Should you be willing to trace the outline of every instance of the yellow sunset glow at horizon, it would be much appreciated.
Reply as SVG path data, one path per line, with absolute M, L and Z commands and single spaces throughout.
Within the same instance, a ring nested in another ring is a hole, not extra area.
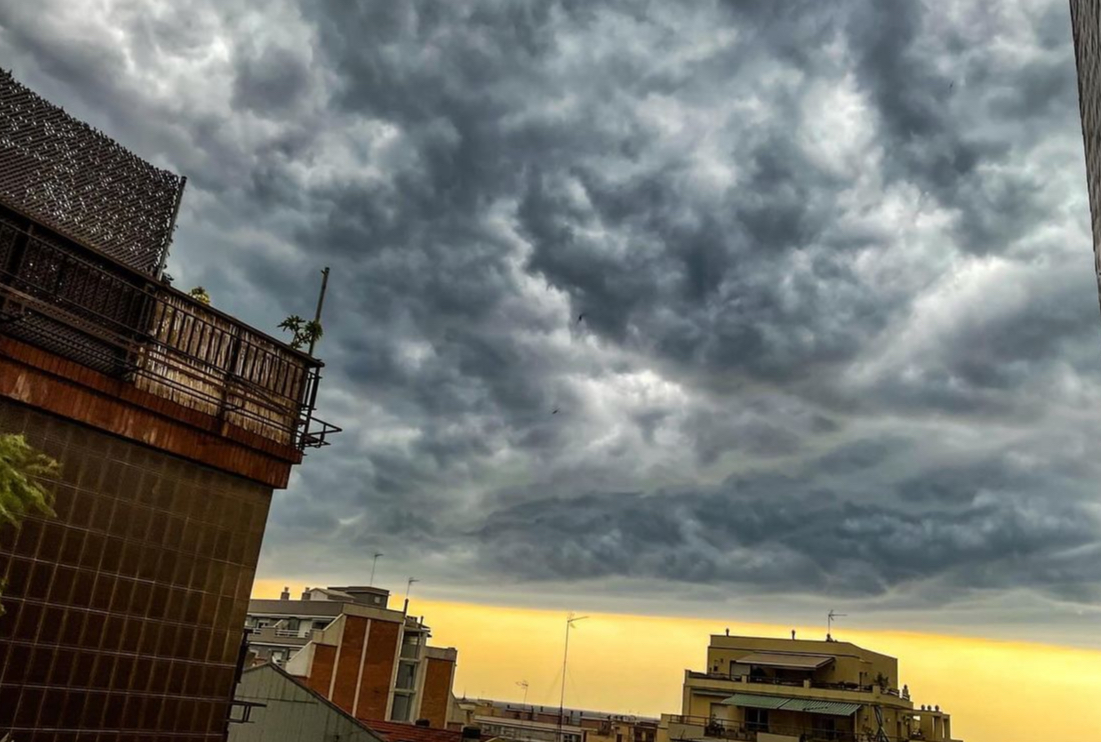
M 936 704 L 953 715 L 953 735 L 967 742 L 1093 742 L 1101 737 L 1101 651 L 1042 644 L 891 631 L 842 629 L 838 638 L 899 658 L 901 681 L 908 685 L 915 704 Z M 746 623 L 720 624 L 717 620 L 604 613 L 593 613 L 571 633 L 565 705 L 595 710 L 653 716 L 679 712 L 684 669 L 704 670 L 709 636 L 729 627 L 731 634 L 786 637 L 794 627 L 801 636 L 821 635 L 822 628 Z M 528 702 L 558 707 L 566 614 L 560 611 L 431 601 L 414 598 L 410 610 L 432 627 L 433 645 L 457 647 L 459 656 L 454 691 L 458 695 L 520 701 L 525 693 L 518 682 L 528 682 Z M 254 597 L 276 598 L 284 583 L 260 579 L 254 587 Z M 400 596 L 393 597 L 393 605 L 400 606 Z

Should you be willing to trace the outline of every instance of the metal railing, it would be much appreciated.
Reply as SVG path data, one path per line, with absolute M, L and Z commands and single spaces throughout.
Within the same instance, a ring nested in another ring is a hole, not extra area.
M 767 676 L 729 675 L 718 673 L 707 673 L 691 672 L 688 677 L 695 679 L 723 680 L 738 683 L 742 683 L 794 687 L 807 687 L 803 679 L 781 678 Z M 872 693 L 875 689 L 874 685 L 849 682 L 829 682 L 810 679 L 809 688 L 868 693 Z M 889 688 L 882 688 L 881 693 L 898 697 L 902 697 L 899 689 Z
M 326 436 L 340 429 L 313 417 L 320 362 L 174 289 L 89 252 L 47 232 L 21 228 L 13 219 L 0 218 L 0 331 L 114 377 L 130 381 L 139 389 L 210 415 L 284 445 L 301 448 L 327 445 Z
M 715 718 L 671 715 L 668 719 L 670 725 L 675 724 L 702 728 L 704 738 L 734 740 L 748 742 L 756 742 L 759 732 L 791 737 L 808 742 L 861 742 L 866 738 L 851 731 L 797 727 L 791 727 L 773 724 L 758 724 L 737 722 Z M 671 740 L 680 739 L 671 727 L 669 734 Z

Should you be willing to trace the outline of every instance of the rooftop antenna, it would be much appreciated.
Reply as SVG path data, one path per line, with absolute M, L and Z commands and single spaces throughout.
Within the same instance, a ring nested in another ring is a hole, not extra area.
M 317 304 L 314 321 L 315 327 L 320 326 L 320 322 L 322 311 L 330 270 L 327 265 L 322 271 L 322 282 Z M 312 358 L 314 351 L 317 338 L 316 333 L 311 335 L 308 353 Z
M 378 559 L 384 555 L 383 553 L 377 552 L 373 555 L 372 567 L 369 585 L 373 587 L 374 582 L 377 563 Z
M 562 677 L 562 685 L 561 689 L 556 742 L 562 742 L 563 735 L 564 699 L 567 677 L 568 646 L 570 631 L 575 623 L 587 619 L 589 616 L 583 616 L 577 617 L 572 612 L 567 616 L 566 623 L 566 630 Z
M 523 702 L 526 707 L 527 701 L 527 696 L 529 687 L 529 683 L 525 680 L 521 680 L 515 684 L 523 689 Z
M 407 614 L 408 610 L 409 602 L 409 597 L 411 592 L 411 588 L 413 584 L 421 581 L 413 577 L 409 577 L 407 581 L 407 585 L 403 613 Z
M 832 641 L 832 624 L 835 619 L 841 617 L 845 617 L 849 614 L 838 613 L 832 608 L 827 615 L 828 622 L 827 641 Z

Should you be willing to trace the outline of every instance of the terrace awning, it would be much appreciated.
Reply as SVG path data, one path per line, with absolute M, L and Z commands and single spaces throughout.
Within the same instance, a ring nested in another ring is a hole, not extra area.
M 769 695 L 762 695 L 743 693 L 736 693 L 724 700 L 722 704 L 747 708 L 770 709 L 809 713 L 838 716 L 850 716 L 861 708 L 861 704 L 828 700 Z
M 776 668 L 781 669 L 816 670 L 833 662 L 835 657 L 823 655 L 774 653 L 761 652 L 750 654 L 736 660 L 737 664 Z

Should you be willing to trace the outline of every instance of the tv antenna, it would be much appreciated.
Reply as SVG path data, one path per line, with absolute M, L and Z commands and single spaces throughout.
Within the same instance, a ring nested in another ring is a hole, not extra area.
M 577 617 L 572 612 L 567 616 L 566 623 L 566 630 L 562 677 L 562 683 L 560 699 L 560 704 L 556 742 L 562 742 L 563 735 L 564 699 L 567 677 L 568 648 L 570 631 L 577 622 L 587 619 L 589 616 L 583 616 Z
M 370 579 L 369 586 L 373 586 L 377 564 L 378 559 L 385 555 L 379 552 L 375 552 L 373 556 L 372 567 Z
M 408 613 L 408 609 L 409 605 L 411 589 L 413 584 L 419 582 L 420 580 L 413 577 L 409 577 L 407 581 L 407 585 L 405 597 L 404 602 L 404 608 L 403 613 Z
M 832 640 L 832 624 L 836 618 L 845 617 L 849 614 L 837 613 L 835 610 L 831 609 L 827 615 L 828 622 L 827 641 Z
M 526 707 L 527 699 L 529 684 L 526 680 L 521 680 L 515 684 L 523 689 L 523 702 Z

